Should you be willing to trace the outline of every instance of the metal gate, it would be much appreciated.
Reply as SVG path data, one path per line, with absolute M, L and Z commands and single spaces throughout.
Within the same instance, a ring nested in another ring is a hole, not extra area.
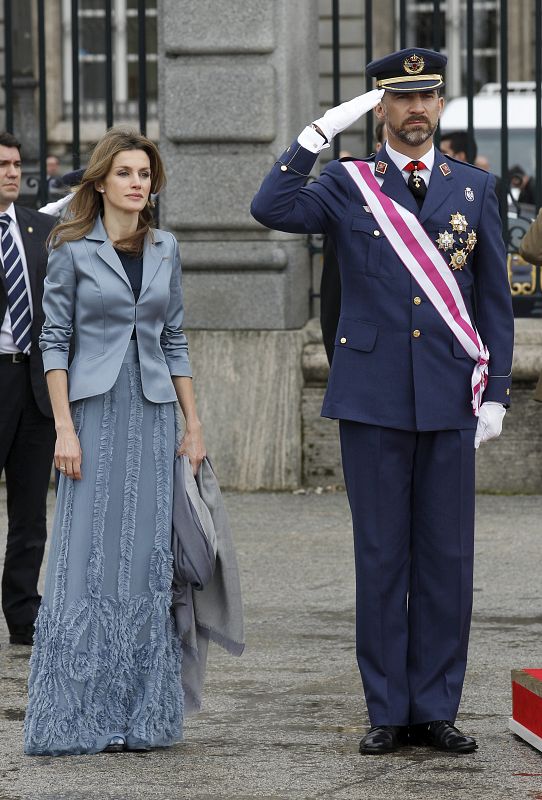
M 533 41 L 534 52 L 533 70 L 528 88 L 533 102 L 532 117 L 529 121 L 534 142 L 533 202 L 527 205 L 516 202 L 510 193 L 510 137 L 513 133 L 509 116 L 509 100 L 519 86 L 510 80 L 508 51 L 509 11 L 515 12 L 516 8 L 509 8 L 508 0 L 496 0 L 495 10 L 497 62 L 492 87 L 493 95 L 500 108 L 501 124 L 497 134 L 500 146 L 499 164 L 493 170 L 502 177 L 500 182 L 501 206 L 508 209 L 508 218 L 503 220 L 503 236 L 508 249 L 508 268 L 515 315 L 542 317 L 542 268 L 527 263 L 519 256 L 518 249 L 522 237 L 542 203 L 542 0 L 528 0 L 534 24 Z M 460 15 L 464 33 L 465 70 L 462 91 L 466 99 L 465 129 L 468 137 L 467 159 L 472 160 L 477 130 L 475 126 L 475 104 L 477 100 L 475 81 L 475 33 L 478 15 L 485 4 L 480 0 L 403 0 L 395 0 L 395 17 L 388 22 L 395 27 L 395 47 L 399 49 L 415 45 L 446 51 L 445 33 L 450 12 L 453 6 Z M 330 0 L 331 9 L 333 70 L 333 106 L 351 98 L 341 96 L 341 50 L 340 27 L 342 9 L 340 0 Z M 382 4 L 367 0 L 360 0 L 359 8 L 364 24 L 364 41 L 360 43 L 368 63 L 375 55 L 375 15 L 382 12 Z M 424 26 L 421 38 L 408 25 L 416 5 L 423 6 Z M 368 114 L 365 133 L 366 153 L 373 151 L 373 119 Z M 341 146 L 340 136 L 334 139 L 334 156 L 338 157 Z M 373 88 L 373 80 L 366 75 L 366 90 Z M 378 55 L 384 54 L 380 46 Z M 315 241 L 310 246 L 315 251 Z M 316 290 L 312 296 L 319 296 Z
M 48 104 L 46 72 L 47 68 L 46 13 L 50 15 L 55 8 L 60 15 L 68 33 L 68 41 L 63 53 L 63 77 L 69 82 L 71 130 L 71 162 L 74 170 L 81 166 L 81 135 L 82 105 L 81 101 L 82 67 L 85 60 L 97 62 L 97 57 L 101 66 L 99 90 L 103 99 L 103 123 L 110 128 L 115 122 L 115 109 L 116 105 L 114 71 L 114 18 L 126 25 L 126 19 L 120 20 L 123 14 L 136 24 L 130 32 L 138 39 L 132 48 L 136 52 L 123 54 L 134 62 L 135 72 L 133 79 L 137 84 L 136 113 L 131 113 L 134 122 L 144 134 L 147 130 L 148 84 L 147 20 L 149 6 L 156 7 L 156 3 L 145 0 L 53 0 L 4 0 L 4 54 L 5 130 L 21 135 L 24 131 L 14 131 L 14 115 L 18 93 L 31 82 L 37 83 L 38 98 L 37 111 L 39 134 L 39 154 L 33 174 L 26 174 L 22 192 L 32 195 L 26 201 L 42 206 L 50 198 L 46 169 L 46 158 L 48 154 Z M 27 37 L 30 42 L 29 62 L 34 61 L 27 75 L 16 73 L 15 63 L 25 42 L 21 30 L 23 23 L 27 25 Z M 91 40 L 97 30 L 99 57 L 88 55 L 89 44 L 81 41 L 82 20 L 100 20 L 100 24 L 85 32 Z M 115 60 L 120 64 L 119 52 Z

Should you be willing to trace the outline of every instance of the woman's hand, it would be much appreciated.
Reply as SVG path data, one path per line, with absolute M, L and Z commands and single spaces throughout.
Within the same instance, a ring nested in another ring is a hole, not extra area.
M 82 452 L 77 434 L 73 428 L 65 429 L 57 429 L 57 436 L 54 457 L 55 466 L 63 474 L 67 477 L 77 480 L 82 478 L 81 468 Z
M 204 442 L 201 423 L 199 422 L 186 428 L 185 433 L 177 453 L 179 455 L 188 455 L 194 475 L 196 475 L 202 462 L 206 455 L 206 450 Z

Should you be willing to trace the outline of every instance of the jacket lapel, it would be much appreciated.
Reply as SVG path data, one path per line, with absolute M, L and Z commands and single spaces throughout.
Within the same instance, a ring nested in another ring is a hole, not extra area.
M 15 206 L 15 213 L 23 245 L 25 258 L 29 277 L 31 293 L 33 300 L 40 295 L 37 289 L 38 265 L 40 260 L 44 258 L 46 254 L 45 245 L 43 239 L 39 239 L 32 224 L 33 220 L 23 207 Z
M 131 285 L 120 260 L 110 240 L 109 240 L 100 216 L 98 216 L 95 222 L 93 229 L 84 237 L 90 240 L 96 241 L 97 245 L 96 250 L 97 254 L 131 289 Z
M 417 216 L 419 212 L 418 206 L 412 193 L 408 187 L 404 178 L 401 172 L 389 156 L 384 145 L 376 156 L 376 163 L 383 162 L 387 164 L 383 183 L 381 187 L 382 192 Z M 378 177 L 378 173 L 375 173 L 375 177 Z
M 106 240 L 101 244 L 98 247 L 96 252 L 103 261 L 116 272 L 119 277 L 132 289 L 128 278 L 120 260 L 110 240 Z
M 427 193 L 419 215 L 419 221 L 422 223 L 434 214 L 437 209 L 444 203 L 452 191 L 453 185 L 453 169 L 439 150 L 435 148 L 435 158 Z M 441 165 L 445 165 L 442 170 Z
M 141 298 L 153 279 L 163 259 L 163 241 L 159 230 L 153 230 L 154 242 L 151 241 L 151 237 L 148 236 L 144 244 L 143 259 L 143 265 L 142 282 L 140 294 Z
M 85 237 L 99 242 L 96 252 L 99 256 L 131 289 L 131 285 L 120 260 L 105 230 L 101 217 L 98 217 L 92 231 Z M 162 236 L 160 231 L 154 229 L 153 233 L 154 243 L 148 235 L 144 245 L 143 256 L 142 284 L 139 297 L 141 298 L 157 272 L 163 258 L 162 252 L 163 244 Z

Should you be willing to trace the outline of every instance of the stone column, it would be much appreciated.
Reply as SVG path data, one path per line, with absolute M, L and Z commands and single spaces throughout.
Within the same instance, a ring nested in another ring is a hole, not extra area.
M 186 314 L 199 405 L 206 427 L 209 448 L 225 484 L 242 488 L 283 488 L 297 486 L 301 478 L 301 353 L 304 327 L 309 315 L 310 262 L 306 239 L 265 230 L 249 216 L 250 200 L 275 159 L 318 110 L 318 6 L 311 0 L 228 0 L 160 0 L 159 5 L 160 35 L 160 145 L 168 173 L 168 186 L 161 203 L 161 226 L 173 231 L 180 241 Z

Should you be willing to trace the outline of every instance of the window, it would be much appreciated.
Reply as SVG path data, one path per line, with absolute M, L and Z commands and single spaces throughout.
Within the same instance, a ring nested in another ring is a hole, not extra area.
M 106 16 L 104 0 L 80 0 L 78 14 L 79 37 L 80 93 L 80 111 L 82 119 L 92 119 L 105 116 L 106 36 Z M 112 0 L 113 95 L 115 120 L 137 118 L 139 90 L 138 41 L 138 0 Z M 147 105 L 149 118 L 157 117 L 157 0 L 146 0 L 146 49 Z M 72 39 L 71 0 L 62 0 L 63 26 L 63 58 L 64 114 L 69 117 L 72 112 Z
M 441 49 L 448 55 L 449 61 L 447 72 L 447 94 L 452 97 L 466 94 L 466 75 L 461 72 L 461 66 L 466 64 L 466 3 L 462 0 L 442 0 L 439 7 L 440 21 Z M 474 70 L 475 92 L 479 90 L 484 83 L 498 81 L 497 69 L 499 4 L 498 0 L 475 0 L 474 5 L 475 26 L 474 31 Z M 433 48 L 433 17 L 434 3 L 430 0 L 409 0 L 407 12 L 409 24 L 407 45 Z

